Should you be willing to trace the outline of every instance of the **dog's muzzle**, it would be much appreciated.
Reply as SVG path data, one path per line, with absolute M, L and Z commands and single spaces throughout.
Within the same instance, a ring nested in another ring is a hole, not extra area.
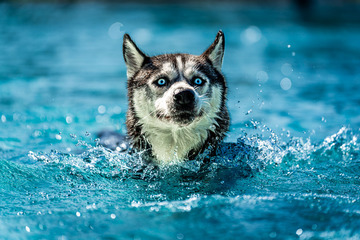
M 196 105 L 196 99 L 195 92 L 191 89 L 180 89 L 176 91 L 175 92 L 173 98 L 173 110 L 171 116 L 172 120 L 176 122 L 177 122 L 181 124 L 188 124 L 192 122 L 197 116 Z
M 182 111 L 193 111 L 193 110 L 195 106 L 195 93 L 194 91 L 190 89 L 185 89 L 187 90 L 182 90 L 175 94 L 174 97 L 174 104 L 176 109 Z

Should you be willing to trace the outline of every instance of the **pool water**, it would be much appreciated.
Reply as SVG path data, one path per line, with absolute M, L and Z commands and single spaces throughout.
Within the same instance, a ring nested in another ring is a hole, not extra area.
M 359 138 L 360 126 L 360 18 L 358 5 L 339 8 L 312 9 L 307 12 L 300 12 L 291 7 L 261 7 L 231 4 L 219 5 L 126 5 L 90 3 L 74 5 L 39 4 L 35 5 L 14 5 L 1 3 L 0 11 L 0 239 L 315 239 L 360 239 L 360 142 Z M 97 132 L 104 129 L 125 133 L 125 115 L 127 107 L 126 86 L 126 70 L 122 55 L 122 35 L 126 32 L 130 34 L 141 49 L 150 55 L 171 52 L 185 52 L 200 54 L 212 43 L 219 28 L 225 32 L 226 46 L 223 70 L 229 85 L 228 104 L 232 120 L 231 131 L 210 165 L 201 167 L 201 158 L 207 157 L 206 152 L 196 160 L 157 168 L 141 166 L 141 153 L 132 155 L 113 152 L 98 145 Z M 133 171 L 142 168 L 140 174 Z

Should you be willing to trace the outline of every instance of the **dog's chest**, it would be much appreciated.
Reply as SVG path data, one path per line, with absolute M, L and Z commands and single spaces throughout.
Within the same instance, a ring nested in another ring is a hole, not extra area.
M 187 127 L 168 128 L 164 127 L 147 125 L 143 126 L 143 132 L 144 132 L 148 142 L 150 143 L 154 157 L 161 163 L 166 163 L 175 160 L 179 160 L 186 159 L 188 154 L 192 150 L 198 150 L 204 145 L 206 140 L 208 136 L 208 131 L 211 127 L 212 123 L 205 120 L 202 120 L 197 123 Z

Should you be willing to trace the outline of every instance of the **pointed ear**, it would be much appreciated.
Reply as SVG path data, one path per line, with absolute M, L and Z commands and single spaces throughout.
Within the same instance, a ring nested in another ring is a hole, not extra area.
M 212 63 L 215 68 L 219 71 L 221 71 L 222 63 L 224 54 L 225 42 L 225 38 L 223 32 L 220 30 L 217 34 L 217 35 L 214 42 L 212 44 L 201 56 L 207 57 Z
M 136 45 L 133 41 L 128 34 L 125 34 L 123 40 L 123 54 L 125 62 L 127 66 L 127 75 L 128 79 L 132 77 L 143 65 L 146 59 L 150 58 L 142 52 Z

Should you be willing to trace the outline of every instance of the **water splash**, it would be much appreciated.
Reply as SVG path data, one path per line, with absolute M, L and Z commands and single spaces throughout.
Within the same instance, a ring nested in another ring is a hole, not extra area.
M 232 219 L 231 211 L 241 215 L 235 221 L 248 222 L 247 216 L 256 216 L 267 213 L 258 209 L 262 207 L 267 209 L 272 208 L 278 221 L 283 218 L 284 207 L 289 208 L 297 218 L 311 218 L 315 213 L 326 218 L 340 206 L 345 216 L 338 221 L 346 220 L 346 216 L 357 216 L 358 208 L 360 180 L 358 174 L 360 170 L 359 147 L 358 136 L 350 129 L 345 127 L 316 144 L 309 139 L 291 137 L 286 142 L 272 130 L 254 121 L 257 132 L 266 132 L 269 136 L 243 134 L 236 143 L 221 143 L 214 157 L 207 152 L 199 155 L 197 159 L 167 166 L 155 166 L 146 164 L 146 152 L 137 152 L 132 154 L 115 152 L 100 146 L 87 143 L 88 139 L 78 141 L 77 145 L 85 149 L 80 153 L 64 153 L 54 150 L 47 153 L 30 151 L 27 157 L 32 160 L 32 164 L 20 164 L 9 161 L 0 161 L 0 190 L 5 189 L 7 193 L 1 196 L 6 203 L 0 211 L 3 215 L 17 213 L 23 219 L 29 219 L 40 212 L 42 218 L 58 218 L 59 213 L 71 216 L 72 221 L 78 221 L 92 215 L 101 216 L 104 221 L 120 221 L 124 217 L 124 211 L 135 219 L 139 213 L 146 216 L 153 214 L 190 214 L 196 217 L 200 213 L 215 219 L 218 215 L 218 209 L 224 209 L 223 216 Z M 310 235 L 315 236 L 332 233 L 320 221 L 316 231 L 306 226 L 300 226 L 292 230 L 292 234 L 308 240 Z M 25 232 L 27 225 L 32 232 L 39 232 L 38 226 L 30 221 L 21 227 Z M 282 236 L 278 229 L 268 229 L 268 234 Z M 261 224 L 254 220 L 251 224 Z M 19 199 L 14 206 L 14 199 Z
M 290 175 L 298 171 L 314 172 L 316 168 L 324 167 L 321 163 L 333 165 L 346 172 L 352 171 L 348 168 L 359 169 L 359 145 L 358 138 L 349 128 L 343 127 L 337 133 L 330 136 L 319 143 L 312 143 L 310 138 L 304 139 L 291 136 L 289 141 L 284 142 L 275 132 L 257 122 L 252 122 L 259 132 L 266 131 L 269 135 L 268 139 L 258 134 L 249 136 L 245 134 L 235 143 L 224 143 L 219 145 L 215 156 L 211 156 L 208 150 L 198 156 L 195 160 L 175 163 L 165 166 L 156 166 L 148 163 L 146 152 L 135 152 L 131 154 L 125 152 L 121 153 L 107 149 L 99 145 L 95 146 L 79 140 L 77 144 L 87 148 L 80 154 L 65 154 L 54 150 L 49 153 L 39 153 L 29 152 L 28 156 L 32 159 L 46 165 L 59 168 L 67 174 L 89 180 L 93 178 L 116 179 L 122 181 L 129 179 L 142 179 L 148 181 L 164 181 L 168 183 L 177 183 L 195 185 L 200 183 L 208 191 L 216 191 L 220 189 L 230 189 L 236 180 L 246 178 L 258 173 L 271 179 L 272 173 Z M 313 177 L 318 177 L 315 173 Z

